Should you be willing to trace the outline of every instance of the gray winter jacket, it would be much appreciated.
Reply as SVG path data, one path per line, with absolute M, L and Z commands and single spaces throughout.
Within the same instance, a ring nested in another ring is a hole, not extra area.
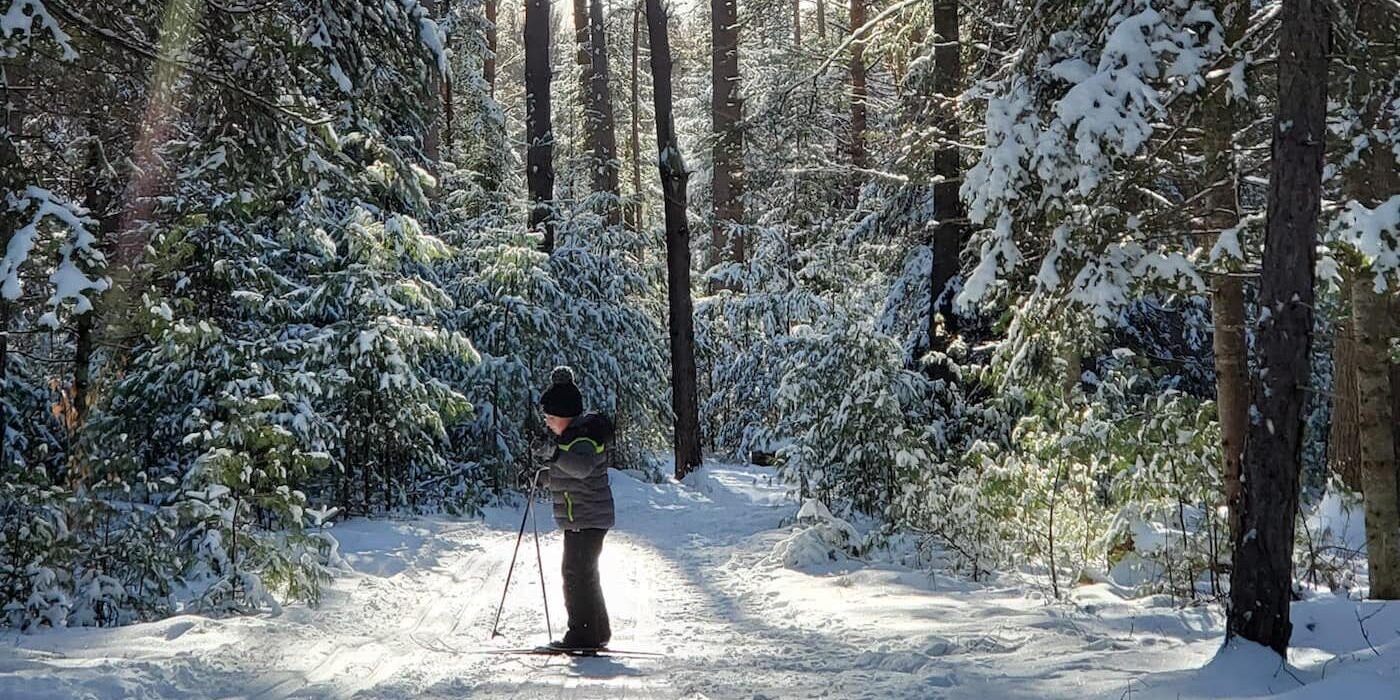
M 615 511 L 608 470 L 612 463 L 611 444 L 614 430 L 611 421 L 601 414 L 587 413 L 575 419 L 565 431 L 557 437 L 552 456 L 548 461 L 548 482 L 553 500 L 553 515 L 560 528 L 570 530 L 597 528 L 610 529 L 615 525 Z

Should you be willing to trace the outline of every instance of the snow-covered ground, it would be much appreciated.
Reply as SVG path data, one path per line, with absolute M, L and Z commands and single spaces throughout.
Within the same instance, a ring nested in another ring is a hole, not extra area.
M 809 534 L 791 523 L 799 510 L 765 469 L 711 466 L 680 484 L 648 484 L 617 474 L 618 524 L 603 551 L 604 586 L 613 620 L 614 648 L 665 652 L 665 658 L 574 659 L 488 655 L 482 649 L 533 645 L 546 641 L 538 570 L 527 538 L 506 603 L 502 638 L 488 640 L 521 511 L 493 510 L 482 520 L 353 521 L 335 529 L 352 572 L 330 584 L 320 609 L 289 605 L 281 615 L 218 619 L 188 616 L 118 629 L 76 629 L 0 637 L 0 698 L 329 698 L 538 698 L 1161 698 L 1282 696 L 1289 698 L 1400 698 L 1400 608 L 1323 596 L 1295 605 L 1295 648 L 1287 668 L 1259 647 L 1220 650 L 1222 615 L 1213 608 L 1174 609 L 1164 601 L 1125 599 L 1106 584 L 1077 588 L 1070 603 L 1048 604 L 1031 586 L 976 584 L 896 566 L 851 560 L 812 562 Z M 560 536 L 544 517 L 545 584 L 557 637 L 564 616 L 559 591 Z

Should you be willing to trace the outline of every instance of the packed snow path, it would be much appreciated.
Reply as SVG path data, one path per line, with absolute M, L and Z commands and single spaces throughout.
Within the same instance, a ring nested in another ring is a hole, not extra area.
M 1176 610 L 1157 602 L 1124 600 L 1104 585 L 1075 589 L 1075 605 L 1049 605 L 1029 588 L 973 584 L 900 567 L 847 560 L 792 570 L 772 555 L 797 531 L 790 524 L 798 509 L 765 469 L 710 466 L 683 484 L 646 484 L 621 474 L 614 478 L 619 523 L 605 545 L 602 567 L 616 648 L 664 652 L 667 657 L 579 659 L 485 655 L 476 650 L 534 645 L 546 641 L 538 572 L 528 531 L 501 623 L 504 638 L 488 640 L 521 511 L 494 510 L 482 521 L 353 521 L 336 528 L 344 556 L 355 571 L 330 584 L 320 609 L 290 606 L 280 615 L 215 620 L 192 615 L 119 629 L 79 629 L 9 636 L 0 651 L 0 697 L 493 698 L 1081 698 L 1232 696 L 1305 689 L 1267 657 L 1243 657 L 1198 674 L 1218 649 L 1221 620 L 1213 609 Z M 1392 661 L 1351 664 L 1363 682 L 1394 683 L 1400 616 L 1388 610 L 1370 626 Z M 556 637 L 564 620 L 558 575 L 561 539 L 546 516 L 541 521 L 546 583 Z M 1341 600 L 1313 611 L 1328 623 L 1316 634 L 1345 635 L 1354 606 Z M 1349 658 L 1319 650 L 1313 661 L 1332 661 L 1331 678 L 1346 674 Z

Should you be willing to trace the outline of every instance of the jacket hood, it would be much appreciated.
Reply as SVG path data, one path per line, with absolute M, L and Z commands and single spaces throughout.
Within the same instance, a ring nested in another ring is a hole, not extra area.
M 610 441 L 614 435 L 614 425 L 607 417 L 597 413 L 590 412 L 582 415 L 572 421 L 569 426 L 558 438 L 558 443 L 565 444 L 580 438 L 588 438 L 599 443 Z

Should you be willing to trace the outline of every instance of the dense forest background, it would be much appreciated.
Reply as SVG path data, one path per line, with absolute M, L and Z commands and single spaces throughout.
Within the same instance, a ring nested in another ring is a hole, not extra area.
M 804 496 L 879 525 L 862 549 L 911 535 L 926 545 L 927 563 L 976 578 L 1014 571 L 1043 576 L 1052 594 L 1108 575 L 1187 605 L 1230 600 L 1233 631 L 1278 648 L 1263 609 L 1284 609 L 1294 579 L 1400 597 L 1400 492 L 1396 478 L 1400 376 L 1395 327 L 1400 228 L 1400 13 L 1386 0 L 921 0 L 503 3 L 493 0 L 125 0 L 0 0 L 5 120 L 0 148 L 0 291 L 3 453 L 0 463 L 0 619 L 15 627 L 124 624 L 185 610 L 246 611 L 317 597 L 334 543 L 322 526 L 334 518 L 414 511 L 470 512 L 513 493 L 540 423 L 535 400 L 553 366 L 572 364 L 590 405 L 616 415 L 627 467 L 682 476 L 706 457 L 768 462 Z M 1364 503 L 1368 543 L 1364 554 L 1308 529 L 1300 514 L 1325 496 Z

